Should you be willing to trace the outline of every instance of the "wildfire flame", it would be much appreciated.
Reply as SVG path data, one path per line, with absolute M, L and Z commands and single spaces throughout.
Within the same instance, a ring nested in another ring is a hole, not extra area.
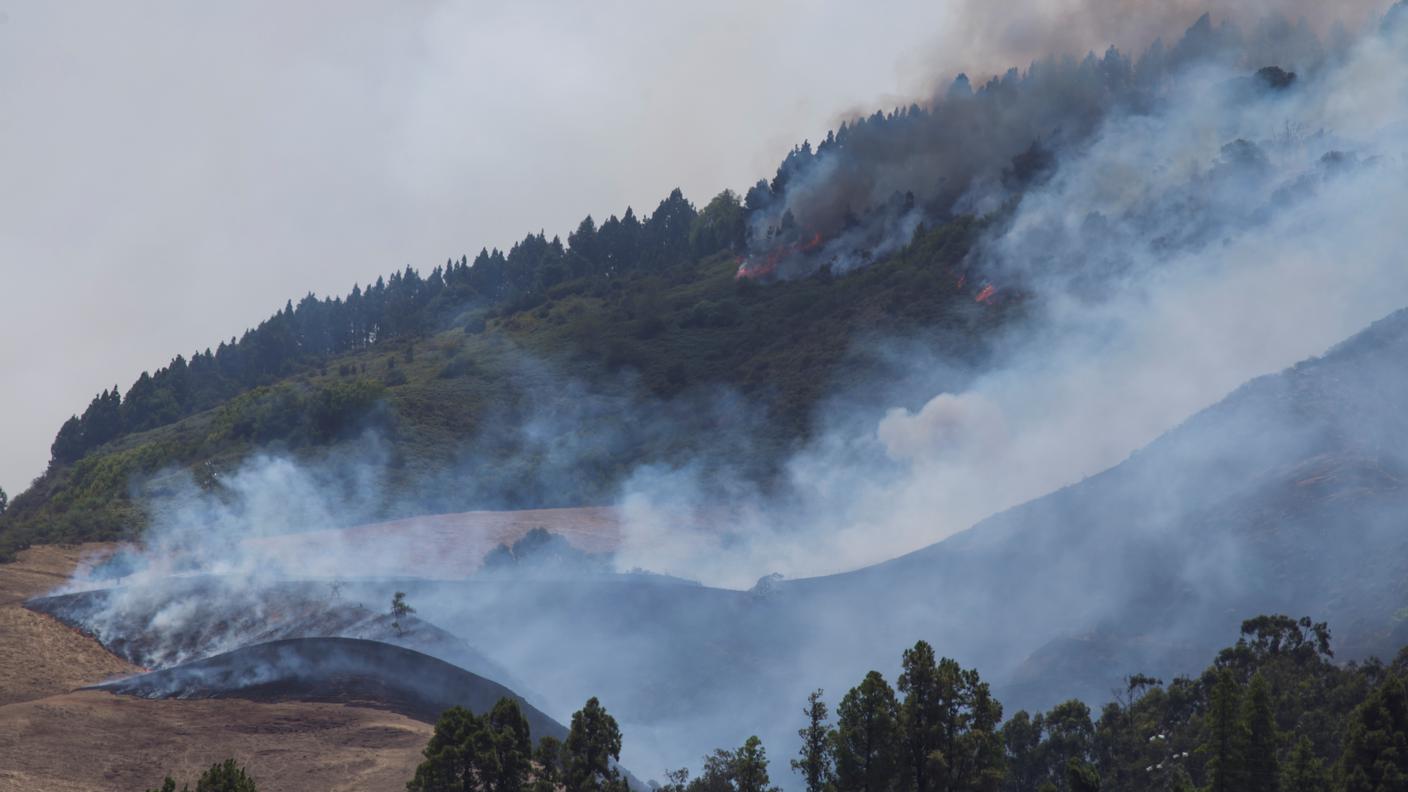
M 975 301 L 979 303 L 986 304 L 990 302 L 995 295 L 997 290 L 992 284 L 986 284 L 980 292 L 975 296 Z
M 767 252 L 760 260 L 751 256 L 740 259 L 736 280 L 745 279 L 759 279 L 772 274 L 784 260 L 795 254 L 812 252 L 824 243 L 823 235 L 818 231 L 805 241 L 777 247 Z

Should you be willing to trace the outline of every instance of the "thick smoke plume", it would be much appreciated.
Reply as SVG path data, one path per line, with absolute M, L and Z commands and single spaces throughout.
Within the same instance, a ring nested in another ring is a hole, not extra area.
M 1291 15 L 1289 8 L 1258 16 L 1255 6 L 1198 17 L 1180 4 L 1036 3 L 1029 13 L 989 3 L 960 16 L 952 29 L 981 40 L 995 17 L 1005 21 L 1001 37 L 1030 38 L 1018 28 L 1059 32 L 1052 41 L 1022 41 L 1021 55 L 1048 54 L 975 83 L 965 73 L 910 107 L 856 118 L 815 146 L 800 146 L 788 156 L 771 182 L 761 182 L 747 193 L 751 209 L 750 251 L 739 272 L 745 276 L 808 274 L 823 266 L 839 271 L 865 265 L 899 249 L 923 223 L 941 222 L 956 212 L 991 212 L 1045 176 L 1055 160 L 1078 154 L 1107 119 L 1130 113 L 1146 113 L 1170 100 L 1186 72 L 1215 65 L 1250 72 L 1268 66 L 1305 74 L 1341 57 L 1348 42 L 1342 27 L 1329 36 L 1323 10 L 1310 17 Z M 1174 32 L 1169 21 L 1198 21 L 1165 44 L 1152 31 Z M 1362 24 L 1362 10 L 1348 9 L 1337 18 Z M 1148 14 L 1104 6 L 1149 5 Z M 1095 20 L 1126 20 L 1107 29 L 1086 22 Z
M 1111 46 L 1137 53 L 1159 41 L 1172 42 L 1202 13 L 1238 31 L 1266 63 L 1285 63 L 1287 42 L 1304 42 L 1313 36 L 1332 43 L 1359 31 L 1384 10 L 1386 3 L 1364 0 L 1329 4 L 1299 0 L 1028 0 L 999 4 L 970 0 L 954 3 L 936 51 L 943 61 L 930 66 L 936 72 L 958 63 L 977 73 L 995 74 L 1015 64 L 1028 63 L 1035 54 L 1078 54 Z
M 776 506 L 741 509 L 743 524 L 725 534 L 682 531 L 676 515 L 710 509 L 709 496 L 691 489 L 688 471 L 643 471 L 627 490 L 627 562 L 740 586 L 768 571 L 803 576 L 881 560 L 958 532 L 983 517 L 1102 471 L 1247 380 L 1316 354 L 1408 301 L 1399 255 L 1404 239 L 1394 218 L 1406 200 L 1400 137 L 1408 111 L 1394 87 L 1408 78 L 1399 26 L 1378 28 L 1286 86 L 1250 72 L 1240 60 L 1217 57 L 1189 62 L 1161 86 L 1157 102 L 1113 114 L 1092 127 L 1085 144 L 1056 156 L 1044 181 L 1023 191 L 1015 209 L 1003 213 L 972 256 L 968 267 L 1002 293 L 1026 295 L 1035 318 L 1008 335 L 1001 359 L 962 393 L 906 394 L 901 403 L 920 406 L 830 416 L 836 427 L 790 463 L 795 498 Z

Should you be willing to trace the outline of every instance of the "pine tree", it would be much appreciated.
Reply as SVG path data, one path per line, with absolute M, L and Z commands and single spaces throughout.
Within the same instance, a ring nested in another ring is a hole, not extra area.
M 597 698 L 593 697 L 572 716 L 569 734 L 565 744 L 564 781 L 566 792 L 610 792 L 625 789 L 619 773 L 612 763 L 619 760 L 622 738 L 617 723 L 600 704 Z
M 902 671 L 896 687 L 905 696 L 900 709 L 900 721 L 904 740 L 907 787 L 915 792 L 930 792 L 934 789 L 947 789 L 940 779 L 935 779 L 930 771 L 932 765 L 945 765 L 950 758 L 942 753 L 945 722 L 948 718 L 947 710 L 952 691 L 941 691 L 938 667 L 934 651 L 927 642 L 919 641 L 910 649 L 904 650 L 902 658 Z M 941 766 L 933 768 L 942 772 Z
M 390 608 L 390 614 L 392 617 L 392 625 L 399 636 L 405 631 L 401 620 L 410 615 L 415 613 L 415 609 L 406 602 L 404 592 L 398 591 L 394 593 Z
M 819 688 L 808 696 L 808 704 L 803 713 L 807 718 L 808 724 L 797 732 L 802 741 L 799 758 L 791 760 L 791 768 L 803 776 L 807 792 L 823 792 L 833 784 L 834 763 L 828 738 L 828 708 L 822 697 L 824 692 Z
M 203 773 L 197 781 L 196 792 L 257 792 L 255 780 L 231 758 L 219 763 L 214 764 Z M 176 781 L 168 774 L 159 788 L 146 790 L 148 792 L 176 792 Z M 182 785 L 182 792 L 189 792 L 189 785 Z
M 898 707 L 893 690 L 878 671 L 871 671 L 859 686 L 850 690 L 838 706 L 838 723 L 832 738 L 836 769 L 836 787 L 841 792 L 889 792 L 895 785 L 900 772 Z
M 1284 792 L 1324 792 L 1330 788 L 1330 779 L 1329 774 L 1322 761 L 1315 753 L 1311 742 L 1308 737 L 1302 735 L 1294 747 L 1284 767 L 1281 788 Z
M 531 766 L 532 747 L 529 726 L 516 700 L 506 697 L 499 700 L 488 715 L 485 725 L 491 747 L 495 777 L 491 792 L 519 792 L 526 787 Z
M 417 767 L 414 777 L 407 785 L 408 792 L 467 792 L 486 789 L 482 765 L 478 750 L 482 725 L 472 712 L 462 707 L 454 707 L 442 713 L 436 724 L 431 739 L 423 750 L 424 761 Z
M 211 766 L 197 781 L 196 792 L 258 792 L 254 780 L 232 758 Z
M 1069 758 L 1067 762 L 1064 771 L 1066 789 L 1070 792 L 1099 792 L 1101 785 L 1100 776 L 1093 766 L 1076 758 Z
M 1045 774 L 1045 769 L 1042 755 L 1042 745 L 1044 726 L 1044 716 L 1039 713 L 1033 716 L 1023 710 L 1017 712 L 1001 727 L 1000 738 L 1005 751 L 1005 761 L 1008 771 L 1003 789 L 1013 792 L 1025 792 L 1036 789 Z
M 991 695 L 989 684 L 980 681 L 977 670 L 968 670 L 965 675 L 969 708 L 968 727 L 960 741 L 963 773 L 960 777 L 961 789 L 977 792 L 998 792 L 1006 777 L 1006 760 L 1002 737 L 997 729 L 1003 715 L 1002 704 Z
M 1269 685 L 1265 677 L 1259 672 L 1252 677 L 1244 703 L 1243 719 L 1246 742 L 1243 754 L 1245 787 L 1246 792 L 1279 792 L 1280 773 L 1277 760 L 1276 727 Z
M 1388 792 L 1408 789 L 1408 689 L 1401 678 L 1393 677 L 1376 688 L 1352 713 L 1339 767 L 1340 782 L 1344 792 Z
M 555 792 L 562 780 L 562 757 L 563 743 L 553 736 L 545 736 L 539 739 L 533 758 L 536 766 L 534 778 L 531 788 L 533 792 Z
M 1240 690 L 1230 671 L 1224 669 L 1219 672 L 1212 692 L 1211 705 L 1206 717 L 1207 736 L 1202 749 L 1208 756 L 1208 770 L 1211 781 L 1208 792 L 1239 792 L 1243 789 L 1244 769 L 1245 724 L 1239 714 Z
M 1092 763 L 1094 751 L 1094 729 L 1088 705 L 1077 699 L 1071 699 L 1055 706 L 1044 717 L 1043 725 L 1046 732 L 1046 739 L 1039 752 L 1046 780 L 1057 789 L 1066 790 L 1068 781 L 1067 768 L 1072 759 L 1082 765 Z
M 735 753 L 733 770 L 734 786 L 735 792 L 779 792 L 778 788 L 771 785 L 768 772 L 768 760 L 760 739 L 755 735 L 748 738 L 743 746 Z

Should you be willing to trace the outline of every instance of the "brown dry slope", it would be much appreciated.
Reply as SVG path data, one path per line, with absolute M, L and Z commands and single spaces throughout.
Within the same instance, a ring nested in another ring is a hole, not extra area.
M 62 583 L 81 559 L 111 549 L 103 544 L 62 548 L 50 546 L 34 547 L 22 552 L 15 563 L 0 566 L 0 706 L 66 692 L 78 687 L 140 670 L 109 653 L 95 642 L 50 617 L 27 610 L 21 605 L 26 598 L 47 592 Z
M 332 704 L 306 703 L 256 703 L 238 700 L 200 701 L 152 701 L 93 691 L 69 692 L 81 686 L 140 670 L 103 650 L 97 643 L 50 618 L 23 609 L 23 599 L 50 590 L 63 581 L 83 557 L 107 548 L 92 545 L 73 548 L 36 547 L 24 552 L 16 563 L 0 566 L 0 792 L 140 791 L 158 785 L 166 772 L 190 780 L 213 762 L 232 756 L 247 766 L 259 781 L 261 790 L 400 790 L 412 773 L 431 730 L 429 725 L 386 711 Z
M 252 773 L 262 792 L 322 790 L 401 790 L 412 774 L 432 729 L 427 725 L 389 712 L 334 704 L 299 703 L 255 703 L 234 699 L 191 701 L 138 699 L 96 691 L 82 691 L 0 708 L 0 790 L 19 792 L 138 791 L 157 786 L 168 771 L 178 779 L 192 781 L 210 764 L 233 756 Z

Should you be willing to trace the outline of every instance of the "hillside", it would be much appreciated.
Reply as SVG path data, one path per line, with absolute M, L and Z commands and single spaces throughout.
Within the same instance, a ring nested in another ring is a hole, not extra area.
M 372 579 L 350 583 L 342 596 L 380 608 L 396 589 L 404 591 L 422 619 L 464 639 L 522 680 L 544 712 L 561 717 L 589 693 L 602 696 L 635 737 L 629 764 L 647 767 L 689 760 L 681 746 L 730 744 L 741 721 L 771 744 L 790 745 L 796 704 L 818 685 L 835 692 L 919 636 L 966 665 L 978 666 L 1009 709 L 1043 709 L 1072 696 L 1102 702 L 1127 674 L 1141 672 L 1165 678 L 1196 673 L 1249 613 L 1302 614 L 1334 624 L 1338 660 L 1393 656 L 1408 639 L 1408 535 L 1405 531 L 1408 425 L 1395 409 L 1408 395 L 1401 361 L 1408 352 L 1408 310 L 1395 314 L 1326 353 L 1278 374 L 1254 380 L 1104 473 L 985 520 L 962 534 L 892 561 L 844 574 L 776 583 L 768 589 L 735 592 L 654 576 L 495 580 Z M 72 595 L 66 618 L 87 631 L 116 615 L 131 622 L 107 641 L 160 641 L 177 633 L 143 628 L 173 602 L 189 602 L 188 589 L 155 579 L 130 589 Z M 284 583 L 253 588 L 243 598 L 203 597 L 202 626 L 238 622 L 219 608 L 258 613 L 288 599 Z M 105 612 L 102 602 L 129 603 Z
M 1271 52 L 1288 67 L 1319 67 L 1327 52 L 1312 36 L 1291 35 L 1271 50 L 1204 15 L 1179 40 L 1133 57 L 1114 49 L 1079 60 L 1055 56 L 975 85 L 961 75 L 924 102 L 847 119 L 818 142 L 793 146 L 770 178 L 695 206 L 676 189 L 647 214 L 583 220 L 566 237 L 529 234 L 505 251 L 485 249 L 422 272 L 408 267 L 341 296 L 300 298 L 241 335 L 105 390 L 57 430 L 47 471 L 0 516 L 0 558 L 31 542 L 131 537 L 185 473 L 207 490 L 256 449 L 327 459 L 339 448 L 378 465 L 379 492 L 348 519 L 368 520 L 473 509 L 601 504 L 631 470 L 663 461 L 725 470 L 767 488 L 789 451 L 807 440 L 821 407 L 833 400 L 864 401 L 908 378 L 927 376 L 929 393 L 956 390 L 988 357 L 996 328 L 1006 326 L 1032 295 L 1012 272 L 991 271 L 974 251 L 988 230 L 1001 230 L 1027 191 L 1043 186 L 1064 159 L 1075 160 L 1111 116 L 1156 117 L 1186 71 L 1208 61 L 1242 75 L 1221 89 L 1237 104 L 1292 89 L 1296 75 L 1266 65 Z M 1234 207 L 1194 203 L 1185 231 L 1162 247 L 1195 249 Z M 910 344 L 941 364 L 924 373 L 876 350 L 877 339 Z M 1096 257 L 1080 255 L 1067 264 L 1098 279 L 1120 277 Z M 1140 236 L 1158 233 L 1156 221 L 1130 214 Z M 1255 143 L 1232 147 L 1256 160 Z
M 853 390 L 879 376 L 896 377 L 884 360 L 866 355 L 864 338 L 917 334 L 954 362 L 975 361 L 985 353 L 981 340 L 1020 306 L 1014 302 L 978 304 L 975 285 L 961 282 L 959 269 L 976 226 L 964 218 L 920 234 L 901 254 L 851 274 L 765 283 L 735 278 L 738 264 L 728 253 L 705 256 L 649 273 L 588 277 L 557 284 L 532 303 L 471 307 L 432 328 L 287 365 L 288 371 L 168 424 L 120 434 L 68 461 L 57 460 L 0 518 L 0 554 L 40 541 L 78 541 L 130 537 L 146 520 L 139 499 L 159 500 L 182 473 L 206 488 L 218 486 L 219 475 L 259 448 L 321 459 L 337 447 L 355 447 L 371 431 L 385 472 L 380 500 L 361 517 L 373 519 L 478 508 L 579 505 L 609 501 L 622 474 L 651 461 L 727 455 L 765 477 L 790 446 L 805 437 L 815 408 L 829 395 Z M 749 449 L 714 448 L 720 424 L 738 429 L 748 425 Z M 443 482 L 459 479 L 473 485 L 448 487 Z
M 534 735 L 564 739 L 568 730 L 504 686 L 435 658 L 377 641 L 328 637 L 289 639 L 256 644 L 176 666 L 95 685 L 96 689 L 148 699 L 214 699 L 231 698 L 270 702 L 290 701 L 332 702 L 390 710 L 427 723 L 434 723 L 444 711 L 459 705 L 476 712 L 488 712 L 502 697 L 518 701 Z
M 1408 349 L 1408 311 L 1399 311 L 1330 351 L 1283 372 L 1254 380 L 1108 471 L 983 521 L 963 534 L 887 563 L 845 575 L 786 583 L 783 589 L 811 608 L 854 602 L 946 602 L 945 611 L 894 615 L 912 628 L 962 635 L 954 644 L 1006 679 L 1004 698 L 1019 706 L 1050 706 L 1055 689 L 1099 700 L 1129 668 L 1166 676 L 1191 670 L 1185 660 L 1214 650 L 1218 631 L 1232 631 L 1244 613 L 1305 613 L 1336 625 L 1343 658 L 1390 656 L 1408 640 L 1408 535 L 1401 526 L 1408 509 L 1408 426 L 1397 407 L 1408 394 L 1408 380 L 1400 364 Z M 893 623 L 875 636 L 896 634 Z
M 17 561 L 0 567 L 0 761 L 0 790 L 41 790 L 148 789 L 167 771 L 185 775 L 227 755 L 259 756 L 261 785 L 271 789 L 306 789 L 307 778 L 334 779 L 324 788 L 354 790 L 398 787 L 413 770 L 430 731 L 429 724 L 381 708 L 301 701 L 253 703 L 246 700 L 152 701 L 79 688 L 142 671 L 106 651 L 98 642 L 50 617 L 22 607 L 22 599 L 42 594 L 66 580 L 80 561 L 111 550 L 111 546 L 89 545 L 70 548 L 37 547 L 21 552 Z

